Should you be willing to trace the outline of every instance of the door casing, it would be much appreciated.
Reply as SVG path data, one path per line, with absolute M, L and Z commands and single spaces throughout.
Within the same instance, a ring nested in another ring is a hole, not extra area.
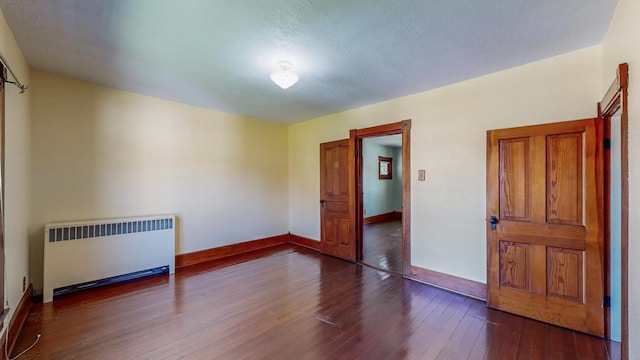
M 362 261 L 363 236 L 363 214 L 362 179 L 363 173 L 362 150 L 362 138 L 401 134 L 402 136 L 402 202 L 403 206 L 402 225 L 402 270 L 403 276 L 410 276 L 411 263 L 410 234 L 411 212 L 411 203 L 410 182 L 411 178 L 410 161 L 410 141 L 411 119 L 398 122 L 361 129 L 354 129 L 350 131 L 350 138 L 355 146 L 357 156 L 355 169 L 356 189 L 356 252 L 358 261 Z
M 598 105 L 598 116 L 604 118 L 606 126 L 612 116 L 619 110 L 621 131 L 620 137 L 621 163 L 621 216 L 621 271 L 621 358 L 624 360 L 629 358 L 628 297 L 628 225 L 629 221 L 628 214 L 629 210 L 628 157 L 628 80 L 628 63 L 623 63 L 618 65 L 615 78 L 607 91 Z M 605 261 L 605 271 L 607 278 L 610 271 L 610 265 Z M 609 202 L 607 198 L 605 213 L 607 217 L 609 212 Z M 605 245 L 609 251 L 610 243 L 605 238 Z M 605 176 L 610 175 L 606 163 L 605 168 Z M 609 325 L 610 321 L 609 314 L 605 313 L 607 317 L 605 320 Z M 605 218 L 605 224 L 611 219 Z M 607 238 L 610 234 L 604 233 Z

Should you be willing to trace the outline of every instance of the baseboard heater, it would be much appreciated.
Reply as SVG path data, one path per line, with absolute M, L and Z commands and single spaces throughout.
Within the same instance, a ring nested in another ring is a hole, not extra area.
M 61 295 L 68 294 L 97 287 L 109 285 L 142 278 L 145 277 L 159 275 L 169 275 L 169 267 L 167 266 L 157 268 L 139 271 L 98 280 L 57 288 L 53 290 L 53 297 Z
M 171 274 L 175 272 L 175 215 L 170 215 L 156 216 L 47 224 L 44 229 L 44 251 L 43 302 L 51 302 L 55 296 L 152 275 Z

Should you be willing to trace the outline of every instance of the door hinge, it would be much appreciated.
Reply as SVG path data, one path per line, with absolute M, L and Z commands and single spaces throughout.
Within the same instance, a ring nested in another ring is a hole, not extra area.
M 604 296 L 603 301 L 603 307 L 608 308 L 612 307 L 611 306 L 611 297 L 609 296 Z
M 355 153 L 356 158 L 359 154 L 358 150 L 356 148 Z
M 611 139 L 609 138 L 604 138 L 603 141 L 603 145 L 604 149 L 608 150 L 611 149 Z

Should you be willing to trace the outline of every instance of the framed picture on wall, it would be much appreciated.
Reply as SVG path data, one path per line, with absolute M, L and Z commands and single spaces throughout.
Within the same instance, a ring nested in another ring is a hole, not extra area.
M 388 157 L 379 156 L 379 179 L 382 180 L 388 180 L 392 179 L 392 158 Z

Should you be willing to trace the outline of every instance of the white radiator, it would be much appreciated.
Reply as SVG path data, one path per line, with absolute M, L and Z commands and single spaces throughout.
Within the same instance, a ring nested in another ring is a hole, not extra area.
M 54 296 L 68 291 L 91 287 L 120 280 L 133 278 L 159 272 L 175 273 L 175 215 L 166 215 L 135 218 L 115 219 L 47 224 L 44 229 L 44 261 L 43 302 L 51 302 Z

